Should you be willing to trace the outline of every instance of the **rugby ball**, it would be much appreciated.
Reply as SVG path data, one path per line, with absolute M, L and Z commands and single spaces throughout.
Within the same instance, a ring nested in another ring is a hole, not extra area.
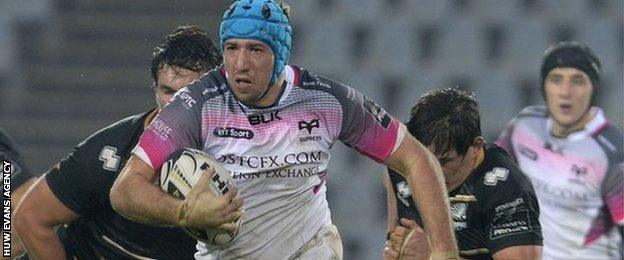
M 216 196 L 221 196 L 227 192 L 232 185 L 232 179 L 228 172 L 220 163 L 216 161 L 209 155 L 202 151 L 189 148 L 185 148 L 174 152 L 163 165 L 160 172 L 160 186 L 162 190 L 179 199 L 185 199 L 192 189 L 197 183 L 202 174 L 209 168 L 214 168 L 215 172 L 210 182 L 209 191 Z M 232 232 L 228 232 L 220 230 L 212 229 L 203 230 L 190 228 L 184 228 L 185 231 L 194 238 L 205 243 L 220 245 L 225 244 L 233 240 L 236 235 L 241 224 L 240 217 L 236 222 L 237 229 Z

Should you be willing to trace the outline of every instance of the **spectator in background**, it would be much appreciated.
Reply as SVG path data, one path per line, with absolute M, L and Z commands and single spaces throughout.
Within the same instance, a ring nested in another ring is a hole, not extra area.
M 493 143 L 486 143 L 482 136 L 478 103 L 472 94 L 456 89 L 434 89 L 421 97 L 413 108 L 407 126 L 408 130 L 436 156 L 442 167 L 451 204 L 451 216 L 453 220 L 460 256 L 466 259 L 541 259 L 542 235 L 538 219 L 540 213 L 534 190 L 529 180 L 521 171 L 505 151 Z M 386 180 L 388 192 L 388 220 L 389 240 L 383 254 L 385 259 L 427 259 L 428 242 L 425 235 L 417 224 L 421 224 L 419 211 L 412 201 L 412 196 L 405 179 L 390 168 Z
M 221 63 L 221 58 L 219 52 L 205 32 L 195 26 L 180 26 L 167 36 L 164 44 L 155 48 L 152 59 L 151 70 L 157 107 L 145 112 L 125 118 L 95 133 L 76 146 L 72 152 L 40 178 L 26 196 L 15 214 L 16 226 L 30 257 L 38 259 L 184 259 L 191 259 L 195 250 L 195 241 L 183 231 L 177 228 L 154 227 L 130 221 L 117 214 L 111 207 L 109 199 L 109 191 L 115 179 L 126 162 L 144 129 L 179 89 L 196 80 L 204 73 Z M 60 224 L 66 224 L 59 228 L 55 234 L 54 227 Z
M 433 255 L 441 259 L 458 256 L 451 229 L 448 206 L 439 165 L 428 151 L 406 131 L 403 125 L 362 94 L 340 83 L 288 64 L 291 47 L 291 33 L 289 8 L 272 0 L 239 0 L 224 13 L 220 31 L 220 41 L 225 65 L 219 70 L 214 70 L 184 90 L 158 116 L 152 126 L 145 131 L 132 156 L 111 190 L 111 202 L 115 209 L 131 219 L 197 228 L 213 228 L 234 220 L 241 215 L 235 210 L 214 213 L 209 203 L 203 203 L 206 196 L 178 201 L 152 184 L 158 176 L 157 172 L 172 153 L 186 147 L 201 149 L 217 159 L 230 172 L 243 200 L 244 213 L 238 237 L 223 247 L 199 242 L 196 258 L 205 259 L 342 259 L 342 244 L 336 228 L 333 224 L 325 194 L 328 164 L 332 145 L 339 140 L 378 162 L 386 164 L 404 175 L 414 193 L 432 242 Z
M 547 106 L 533 106 L 525 108 L 510 123 L 496 143 L 507 149 L 534 184 L 541 210 L 541 221 L 544 237 L 544 259 L 623 259 L 622 237 L 622 227 L 624 223 L 623 150 L 623 135 L 615 126 L 611 125 L 600 108 L 593 106 L 594 100 L 601 87 L 600 78 L 601 71 L 600 62 L 588 47 L 579 42 L 560 42 L 546 49 L 541 66 L 541 90 Z
M 25 164 L 12 138 L 4 131 L 0 128 L 0 160 L 4 168 L 4 162 L 8 162 L 11 163 L 11 178 L 10 176 L 11 184 L 11 195 L 10 199 L 11 205 L 11 209 L 15 210 L 19 204 L 23 196 L 31 185 L 35 182 L 36 179 Z M 23 248 L 19 238 L 14 229 L 15 220 L 11 226 L 11 255 L 15 256 L 23 252 Z

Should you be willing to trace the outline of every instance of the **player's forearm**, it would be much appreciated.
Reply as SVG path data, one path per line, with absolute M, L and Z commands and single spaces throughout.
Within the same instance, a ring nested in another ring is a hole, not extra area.
M 33 177 L 28 180 L 11 192 L 11 208 L 17 209 L 23 197 L 26 192 L 35 182 L 36 178 Z M 11 228 L 11 256 L 13 257 L 17 256 L 23 252 L 24 250 L 21 240 L 15 228 L 15 224 L 16 218 L 13 218 L 14 222 Z M 11 259 L 9 258 L 3 258 L 4 259 Z
M 28 253 L 30 259 L 66 259 L 66 253 L 59 238 L 54 231 L 53 227 L 54 226 L 37 221 L 36 216 L 25 216 L 16 218 L 16 229 L 21 239 L 21 241 Z
M 112 207 L 123 216 L 131 220 L 142 223 L 154 225 L 178 225 L 178 210 L 183 202 L 168 195 L 150 181 L 141 175 L 132 171 L 127 165 L 115 182 L 111 190 L 110 197 Z
M 497 252 L 492 256 L 494 260 L 513 259 L 533 259 L 538 260 L 542 259 L 542 246 L 536 245 L 523 245 L 519 246 L 514 246 L 503 249 Z
M 422 151 L 421 156 L 416 156 L 414 163 L 410 166 L 406 176 L 413 194 L 413 197 L 423 219 L 426 230 L 431 240 L 432 252 L 441 252 L 458 251 L 451 226 L 451 222 L 447 192 L 443 180 L 441 169 L 433 155 L 426 151 Z
M 388 219 L 387 220 L 387 226 L 388 232 L 391 232 L 398 223 L 398 214 L 397 210 L 396 199 L 394 195 L 394 190 L 391 182 L 389 177 L 389 173 L 387 172 L 385 173 L 384 174 L 384 182 L 386 187 L 387 203 L 387 215 Z

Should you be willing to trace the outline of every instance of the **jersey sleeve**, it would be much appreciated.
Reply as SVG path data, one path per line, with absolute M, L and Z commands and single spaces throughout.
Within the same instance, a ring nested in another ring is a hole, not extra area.
M 497 139 L 495 143 L 500 147 L 507 151 L 508 153 L 515 162 L 516 160 L 516 156 L 514 153 L 512 139 L 512 134 L 514 129 L 515 123 L 515 119 L 510 121 L 505 129 L 500 135 Z
M 484 208 L 486 218 L 485 225 L 485 243 L 491 254 L 508 247 L 524 245 L 542 245 L 542 238 L 541 227 L 539 221 L 539 206 L 534 192 L 528 180 L 520 181 L 510 176 L 506 181 L 499 181 L 493 192 L 494 196 L 489 196 Z M 501 168 L 495 168 L 492 172 L 503 174 L 503 171 L 507 171 L 507 174 L 522 174 L 521 172 L 509 173 L 507 169 Z M 486 173 L 486 178 L 485 183 L 489 181 Z
M 390 115 L 382 108 L 374 102 L 352 88 L 339 84 L 338 87 L 343 88 L 338 97 L 343 109 L 343 119 L 342 126 L 339 138 L 342 142 L 379 163 L 385 162 L 398 147 L 404 137 L 406 130 L 404 125 Z
M 196 88 L 195 84 L 202 84 L 199 81 L 184 88 L 176 93 L 171 103 L 163 108 L 144 132 L 141 137 L 138 144 L 132 152 L 147 163 L 155 170 L 159 170 L 162 165 L 171 154 L 177 150 L 188 147 L 193 148 L 200 149 L 202 128 L 201 123 L 202 100 L 203 98 L 201 92 Z
M 65 157 L 45 174 L 45 178 L 49 187 L 53 193 L 63 204 L 76 213 L 82 216 L 86 216 L 94 213 L 97 209 L 102 207 L 97 195 L 101 186 L 105 185 L 107 174 L 114 176 L 115 172 L 103 172 L 99 169 L 103 162 L 98 159 L 101 149 L 97 149 L 97 145 L 88 139 L 77 146 L 76 146 L 72 152 Z
M 624 162 L 620 161 L 620 162 L 613 166 L 607 174 L 604 181 L 601 189 L 603 200 L 609 211 L 611 216 L 611 220 L 616 224 L 621 226 L 624 225 L 624 187 L 622 184 L 624 181 Z

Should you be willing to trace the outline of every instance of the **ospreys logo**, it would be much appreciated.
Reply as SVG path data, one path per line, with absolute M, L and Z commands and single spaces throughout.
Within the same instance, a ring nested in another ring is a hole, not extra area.
M 301 130 L 306 129 L 310 135 L 312 133 L 312 129 L 315 128 L 319 128 L 320 126 L 319 119 L 314 119 L 309 122 L 307 122 L 304 120 L 299 121 L 298 124 L 298 129 Z

